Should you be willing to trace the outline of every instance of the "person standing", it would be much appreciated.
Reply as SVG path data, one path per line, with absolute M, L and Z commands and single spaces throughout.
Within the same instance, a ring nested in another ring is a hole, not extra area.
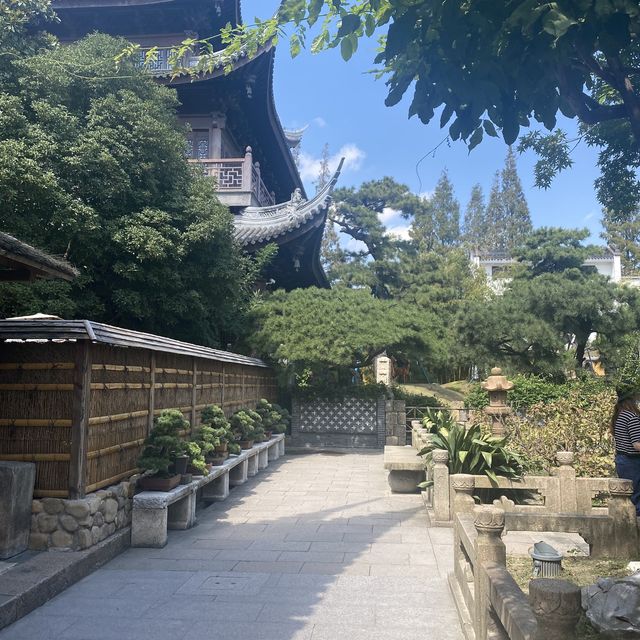
M 617 388 L 617 394 L 618 398 L 612 415 L 611 428 L 615 443 L 615 466 L 618 477 L 631 480 L 633 484 L 633 493 L 631 499 L 636 508 L 636 513 L 640 518 L 640 409 L 638 405 L 640 398 L 640 393 L 637 389 Z

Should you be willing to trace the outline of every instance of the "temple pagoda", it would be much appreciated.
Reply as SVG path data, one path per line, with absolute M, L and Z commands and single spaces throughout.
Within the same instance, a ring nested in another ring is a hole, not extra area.
M 207 72 L 175 76 L 171 63 L 172 50 L 188 38 L 209 41 L 217 53 L 223 51 L 218 35 L 225 24 L 241 24 L 239 0 L 53 0 L 52 4 L 60 20 L 52 29 L 62 43 L 74 41 L 96 31 L 123 38 L 140 46 L 141 60 L 149 49 L 157 47 L 156 54 L 143 66 L 160 81 L 176 89 L 180 105 L 177 116 L 189 129 L 186 151 L 190 161 L 199 165 L 206 174 L 216 179 L 219 199 L 233 211 L 237 238 L 247 251 L 253 252 L 269 243 L 277 243 L 279 251 L 266 276 L 271 285 L 288 289 L 310 286 L 328 286 L 320 261 L 320 248 L 327 212 L 340 169 L 320 192 L 308 199 L 294 160 L 293 152 L 299 144 L 304 130 L 284 131 L 276 112 L 273 93 L 274 45 L 268 43 L 251 56 L 242 53 L 236 56 L 231 72 L 225 72 L 222 61 Z M 192 50 L 181 62 L 181 68 L 196 67 L 200 51 Z

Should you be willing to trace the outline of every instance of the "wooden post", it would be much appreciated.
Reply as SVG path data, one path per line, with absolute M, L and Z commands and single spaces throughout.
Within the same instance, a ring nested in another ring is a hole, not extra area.
M 197 392 L 197 361 L 195 357 L 192 360 L 192 397 L 191 420 L 191 424 L 192 432 L 196 427 L 196 414 Z
M 242 406 L 245 406 L 246 397 L 245 382 L 245 371 L 244 366 L 240 365 L 242 366 L 241 389 L 241 400 Z
M 86 484 L 87 446 L 88 442 L 88 425 L 90 409 L 91 374 L 92 369 L 91 354 L 91 343 L 85 340 L 77 341 L 75 353 L 74 385 L 72 407 L 72 418 L 69 473 L 69 498 L 75 499 L 84 497 Z
M 154 422 L 155 400 L 155 390 L 156 368 L 156 355 L 154 351 L 151 352 L 150 375 L 150 383 L 148 407 L 147 436 L 149 435 L 153 427 Z
M 226 376 L 225 369 L 225 364 L 223 361 L 222 365 L 221 384 L 221 406 L 224 412 L 225 398 L 225 380 Z

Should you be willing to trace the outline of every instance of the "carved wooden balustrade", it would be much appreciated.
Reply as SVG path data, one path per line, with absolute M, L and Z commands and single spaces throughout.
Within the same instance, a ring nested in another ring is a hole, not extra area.
M 244 158 L 198 159 L 189 161 L 201 166 L 207 176 L 212 177 L 216 180 L 217 188 L 221 193 L 251 193 L 255 198 L 258 206 L 271 206 L 275 204 L 275 198 L 268 190 L 261 178 L 259 163 L 253 163 L 251 147 L 247 147 Z

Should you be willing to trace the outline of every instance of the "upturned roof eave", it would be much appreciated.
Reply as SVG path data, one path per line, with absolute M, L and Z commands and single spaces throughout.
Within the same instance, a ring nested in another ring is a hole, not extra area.
M 270 242 L 277 242 L 292 234 L 299 235 L 298 231 L 303 231 L 323 225 L 331 201 L 332 193 L 339 178 L 344 161 L 342 158 L 337 169 L 329 182 L 310 200 L 303 199 L 301 193 L 293 194 L 289 201 L 268 207 L 248 207 L 234 218 L 234 223 L 236 237 L 243 247 L 257 247 Z

